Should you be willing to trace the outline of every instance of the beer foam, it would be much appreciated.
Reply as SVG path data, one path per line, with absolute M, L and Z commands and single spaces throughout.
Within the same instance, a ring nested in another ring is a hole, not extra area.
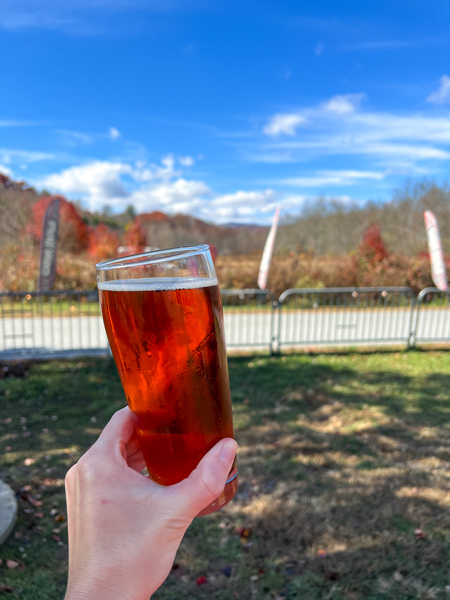
M 119 292 L 120 291 L 170 291 L 196 289 L 200 288 L 216 286 L 218 285 L 217 277 L 204 278 L 186 277 L 163 278 L 116 280 L 102 282 L 98 282 L 98 289 L 102 290 Z

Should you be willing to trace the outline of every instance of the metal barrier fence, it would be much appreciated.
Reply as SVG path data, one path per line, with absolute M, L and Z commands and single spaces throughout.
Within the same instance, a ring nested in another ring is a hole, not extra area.
M 221 294 L 224 313 L 225 335 L 227 347 L 232 348 L 260 348 L 264 349 L 271 348 L 274 336 L 274 327 L 275 323 L 274 312 L 276 301 L 272 293 L 266 290 L 251 289 L 243 290 L 221 290 Z
M 401 287 L 369 288 L 292 289 L 284 292 L 277 301 L 270 291 L 254 289 L 240 290 L 221 290 L 227 346 L 232 349 L 264 349 L 273 352 L 289 347 L 380 345 L 392 343 L 403 343 L 409 347 L 417 343 L 450 343 L 450 293 L 444 293 L 434 288 L 426 288 L 416 298 L 409 288 Z M 0 293 L 0 359 L 23 358 L 48 358 L 58 355 L 64 356 L 94 354 L 105 354 L 108 350 L 108 342 L 101 318 L 97 290 L 77 292 L 54 292 L 42 293 L 10 292 Z
M 432 342 L 436 343 L 449 342 L 450 338 L 450 291 L 443 292 L 435 288 L 426 288 L 419 293 L 417 300 L 417 308 L 415 321 L 412 330 L 411 338 L 413 344 L 419 342 Z
M 44 357 L 71 352 L 80 354 L 103 353 L 108 349 L 107 337 L 101 320 L 98 293 L 94 291 L 40 292 L 12 292 L 0 293 L 0 316 L 1 320 L 0 343 L 0 356 L 15 357 Z
M 406 287 L 392 287 L 388 288 L 375 287 L 367 288 L 289 289 L 279 297 L 278 346 L 333 345 L 352 345 L 409 342 L 415 300 L 412 291 Z

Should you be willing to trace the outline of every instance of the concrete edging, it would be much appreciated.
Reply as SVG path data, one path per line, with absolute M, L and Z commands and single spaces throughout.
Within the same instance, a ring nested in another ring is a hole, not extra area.
M 18 509 L 18 505 L 16 497 L 12 489 L 0 479 L 0 545 L 8 538 L 14 527 L 17 520 Z

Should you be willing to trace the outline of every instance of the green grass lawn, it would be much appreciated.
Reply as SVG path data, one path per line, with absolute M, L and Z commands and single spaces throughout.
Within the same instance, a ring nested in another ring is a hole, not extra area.
M 300 599 L 305 600 L 392 600 L 449 598 L 450 576 L 450 352 L 425 352 L 268 357 L 230 357 L 230 371 L 239 454 L 240 488 L 234 501 L 216 514 L 196 520 L 184 540 L 169 578 L 154 600 Z M 2 460 L 0 475 L 19 495 L 19 517 L 15 530 L 0 549 L 0 595 L 27 600 L 61 600 L 64 594 L 67 566 L 67 533 L 63 480 L 66 471 L 95 440 L 112 413 L 125 402 L 114 364 L 106 359 L 65 362 L 59 361 L 30 365 L 27 377 L 8 377 L 0 381 L 0 449 Z M 20 563 L 16 569 L 7 568 L 7 559 Z

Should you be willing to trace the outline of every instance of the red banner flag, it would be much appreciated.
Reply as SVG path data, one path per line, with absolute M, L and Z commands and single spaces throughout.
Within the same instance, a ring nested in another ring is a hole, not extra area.
M 432 272 L 432 277 L 436 287 L 443 291 L 447 291 L 448 289 L 445 263 L 442 248 L 439 231 L 436 219 L 434 215 L 431 211 L 425 211 L 424 216 L 426 232 Z
M 52 287 L 56 274 L 56 257 L 59 223 L 59 212 L 60 200 L 56 198 L 51 201 L 46 210 L 43 227 L 40 250 L 40 264 L 38 284 L 38 292 L 50 291 Z
M 259 274 L 258 279 L 258 285 L 260 289 L 266 289 L 267 281 L 272 257 L 274 248 L 280 212 L 280 207 L 278 206 L 276 210 L 272 226 L 268 235 L 264 249 L 261 261 Z

